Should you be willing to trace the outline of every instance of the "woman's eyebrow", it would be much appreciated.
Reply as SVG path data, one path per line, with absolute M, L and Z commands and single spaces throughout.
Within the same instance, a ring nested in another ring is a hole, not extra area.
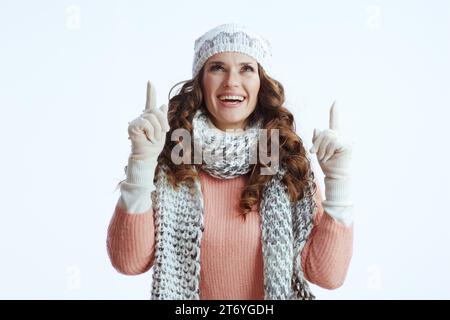
M 214 64 L 225 65 L 225 63 L 221 61 L 210 61 L 209 64 Z M 239 65 L 251 65 L 254 63 L 250 62 L 243 62 L 239 63 Z

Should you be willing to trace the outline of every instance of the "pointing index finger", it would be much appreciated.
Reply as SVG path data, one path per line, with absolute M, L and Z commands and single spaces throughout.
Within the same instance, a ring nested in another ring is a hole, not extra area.
M 147 83 L 147 94 L 145 110 L 155 109 L 156 107 L 156 93 L 155 89 L 153 85 L 149 80 Z
M 336 131 L 339 131 L 339 120 L 338 113 L 336 105 L 336 101 L 334 101 L 330 109 L 329 120 L 329 129 Z

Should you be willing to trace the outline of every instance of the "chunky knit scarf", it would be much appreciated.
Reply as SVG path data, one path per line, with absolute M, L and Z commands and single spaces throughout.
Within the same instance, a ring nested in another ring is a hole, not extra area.
M 169 182 L 165 173 L 167 169 L 162 166 L 156 178 L 156 190 L 152 192 L 152 200 L 155 213 L 155 257 L 152 290 L 152 299 L 200 299 L 199 285 L 200 279 L 200 247 L 204 225 L 204 209 L 200 181 L 196 179 L 194 187 L 181 182 L 179 189 L 175 191 Z M 301 265 L 301 253 L 312 228 L 313 217 L 317 208 L 311 191 L 312 185 L 309 185 L 309 190 L 302 199 L 294 203 L 290 201 L 286 186 L 280 181 L 286 171 L 281 167 L 264 188 L 259 210 L 261 216 L 262 248 L 264 267 L 264 283 L 265 299 L 315 299 L 304 277 Z M 194 141 L 198 138 L 198 142 L 203 152 L 203 160 L 201 169 L 213 176 L 225 179 L 248 173 L 252 168 L 249 158 L 250 150 L 257 142 L 259 123 L 247 129 L 240 134 L 232 134 L 209 128 L 207 116 L 199 110 L 195 115 L 193 121 Z M 222 155 L 233 155 L 228 157 Z

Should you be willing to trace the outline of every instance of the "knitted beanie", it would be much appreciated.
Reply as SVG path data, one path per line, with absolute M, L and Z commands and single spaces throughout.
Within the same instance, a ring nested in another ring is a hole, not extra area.
M 222 24 L 208 31 L 195 41 L 194 50 L 194 55 L 192 71 L 193 78 L 197 75 L 209 57 L 221 52 L 237 52 L 246 54 L 253 58 L 262 66 L 266 73 L 270 75 L 271 71 L 271 61 L 272 55 L 270 42 L 253 31 L 248 26 L 232 23 L 230 24 Z

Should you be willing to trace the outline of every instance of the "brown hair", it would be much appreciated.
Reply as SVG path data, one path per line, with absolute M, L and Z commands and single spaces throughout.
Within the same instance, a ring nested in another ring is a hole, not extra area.
M 310 166 L 302 140 L 295 132 L 295 125 L 293 116 L 283 105 L 285 101 L 284 89 L 281 83 L 267 75 L 262 67 L 258 63 L 258 70 L 260 78 L 260 87 L 256 107 L 247 120 L 249 124 L 262 119 L 262 127 L 268 131 L 267 143 L 270 147 L 270 129 L 279 129 L 279 165 L 287 170 L 282 181 L 286 186 L 291 202 L 304 198 L 307 184 L 311 183 L 315 194 L 316 186 L 313 172 Z M 178 128 L 183 128 L 189 131 L 192 137 L 192 119 L 197 110 L 201 107 L 208 114 L 202 91 L 202 81 L 204 66 L 194 79 L 177 83 L 171 89 L 169 93 L 169 105 L 168 118 L 171 129 L 167 134 L 164 148 L 158 158 L 158 165 L 156 169 L 156 176 L 162 163 L 168 167 L 167 175 L 168 180 L 176 190 L 180 182 L 186 182 L 191 185 L 197 177 L 200 165 L 193 163 L 193 142 L 189 148 L 184 149 L 191 160 L 190 164 L 174 164 L 171 160 L 172 149 L 179 143 L 183 143 L 181 138 L 177 141 L 171 141 L 172 131 Z M 264 186 L 268 183 L 272 176 L 259 174 L 262 167 L 268 167 L 261 163 L 258 156 L 258 163 L 253 165 L 248 181 L 241 195 L 239 209 L 244 216 L 252 210 L 253 205 L 259 202 Z M 170 98 L 170 93 L 179 83 L 184 83 L 177 94 Z

